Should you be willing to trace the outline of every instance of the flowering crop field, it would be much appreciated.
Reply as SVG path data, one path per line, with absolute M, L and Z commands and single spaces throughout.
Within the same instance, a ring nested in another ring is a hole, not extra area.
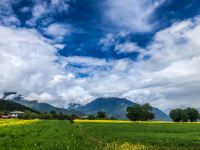
M 133 150 L 162 149 L 172 150 L 176 149 L 185 150 L 191 149 L 192 150 L 199 149 L 200 145 L 200 123 L 178 123 L 156 122 L 147 122 L 113 121 L 98 120 L 94 121 L 88 120 L 75 120 L 75 123 L 71 123 L 67 121 L 62 121 L 50 120 L 46 121 L 42 120 L 0 120 L 0 150 Z

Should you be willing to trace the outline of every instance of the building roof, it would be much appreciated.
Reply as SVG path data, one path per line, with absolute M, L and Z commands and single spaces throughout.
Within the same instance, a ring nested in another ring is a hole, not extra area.
M 18 111 L 9 112 L 12 114 L 21 114 L 25 112 Z

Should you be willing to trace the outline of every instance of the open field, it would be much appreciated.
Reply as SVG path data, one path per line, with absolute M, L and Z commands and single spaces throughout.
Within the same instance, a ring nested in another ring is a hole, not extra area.
M 93 121 L 85 122 L 81 122 L 80 120 L 74 121 L 77 122 L 73 124 L 66 121 L 48 121 L 32 120 L 28 121 L 14 120 L 0 120 L 0 150 L 28 150 L 39 150 L 37 149 L 46 150 L 91 150 L 109 150 L 116 149 L 120 148 L 124 150 L 129 148 L 131 146 L 135 145 L 144 149 L 148 147 L 151 149 L 192 149 L 190 150 L 200 149 L 200 123 L 177 123 L 155 122 L 124 122 L 126 121 L 118 122 L 113 121 L 111 122 L 103 121 L 91 122 Z M 138 146 L 135 144 L 146 145 L 144 146 Z

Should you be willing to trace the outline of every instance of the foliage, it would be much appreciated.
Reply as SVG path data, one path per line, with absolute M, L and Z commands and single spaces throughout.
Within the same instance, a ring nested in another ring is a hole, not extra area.
M 96 116 L 91 114 L 89 116 L 88 114 L 88 119 L 91 120 L 95 120 L 96 118 Z
M 182 122 L 180 121 L 186 122 L 190 121 L 191 122 L 195 122 L 197 121 L 199 117 L 199 113 L 198 110 L 197 110 L 193 108 L 188 108 L 186 109 L 175 109 L 171 110 L 170 114 L 169 115 L 171 119 L 175 122 Z
M 184 110 L 180 109 L 175 109 L 171 110 L 171 111 L 169 115 L 171 119 L 175 122 L 177 122 L 186 121 L 188 117 L 186 112 Z
M 50 120 L 54 120 L 52 119 L 57 120 L 66 120 L 70 118 L 71 117 L 62 113 L 50 112 L 52 113 L 45 113 L 37 114 L 32 112 L 26 111 L 25 113 L 20 115 L 19 118 L 20 119 L 27 119 L 25 120 L 30 119 L 37 119 Z
M 19 114 L 19 119 L 27 119 L 25 120 L 31 119 L 35 119 L 39 118 L 39 115 L 35 113 L 27 111 L 26 112 L 20 115 Z
M 197 122 L 197 121 L 199 118 L 199 114 L 198 110 L 197 110 L 193 108 L 188 108 L 184 110 L 186 111 L 188 116 L 188 120 L 191 122 Z
M 29 108 L 17 103 L 11 101 L 5 100 L 1 100 L 0 98 L 0 112 L 5 112 L 6 113 L 12 111 L 17 111 L 15 110 L 20 111 L 30 111 L 36 113 L 40 113 L 34 110 Z
M 100 111 L 98 112 L 97 113 L 96 118 L 99 119 L 106 119 L 107 118 L 107 114 L 105 112 L 101 111 Z
M 138 120 L 142 121 L 153 120 L 155 117 L 154 113 L 152 112 L 152 108 L 148 103 L 143 105 L 135 104 L 135 105 L 131 107 L 127 107 L 127 118 L 133 121 L 140 121 Z

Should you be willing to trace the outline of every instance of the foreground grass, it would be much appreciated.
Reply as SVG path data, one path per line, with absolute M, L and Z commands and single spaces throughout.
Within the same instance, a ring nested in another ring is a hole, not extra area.
M 73 150 L 81 150 L 79 149 L 86 150 L 91 150 L 95 149 L 95 148 L 92 143 L 79 132 L 79 128 L 76 126 L 66 121 L 36 121 L 29 124 L 24 124 L 13 126 L 0 126 L 0 150 L 68 150 L 66 149 Z M 0 124 L 2 123 L 0 119 Z M 13 119 L 12 122 L 14 122 Z
M 76 120 L 74 124 L 72 124 L 66 121 L 41 121 L 37 120 L 19 124 L 15 126 L 13 124 L 18 122 L 17 120 L 4 120 L 0 120 L 0 150 L 68 150 L 123 150 L 135 150 L 130 147 L 135 147 L 142 150 L 147 148 L 152 149 L 175 149 L 186 150 L 190 149 L 193 150 L 200 149 L 200 124 L 196 123 L 177 123 L 155 122 L 128 122 L 122 121 L 118 122 L 114 121 L 110 122 L 106 121 L 81 121 Z M 6 125 L 5 126 L 5 121 L 9 121 L 7 123 L 13 122 L 12 125 Z M 4 124 L 2 127 L 1 124 Z

